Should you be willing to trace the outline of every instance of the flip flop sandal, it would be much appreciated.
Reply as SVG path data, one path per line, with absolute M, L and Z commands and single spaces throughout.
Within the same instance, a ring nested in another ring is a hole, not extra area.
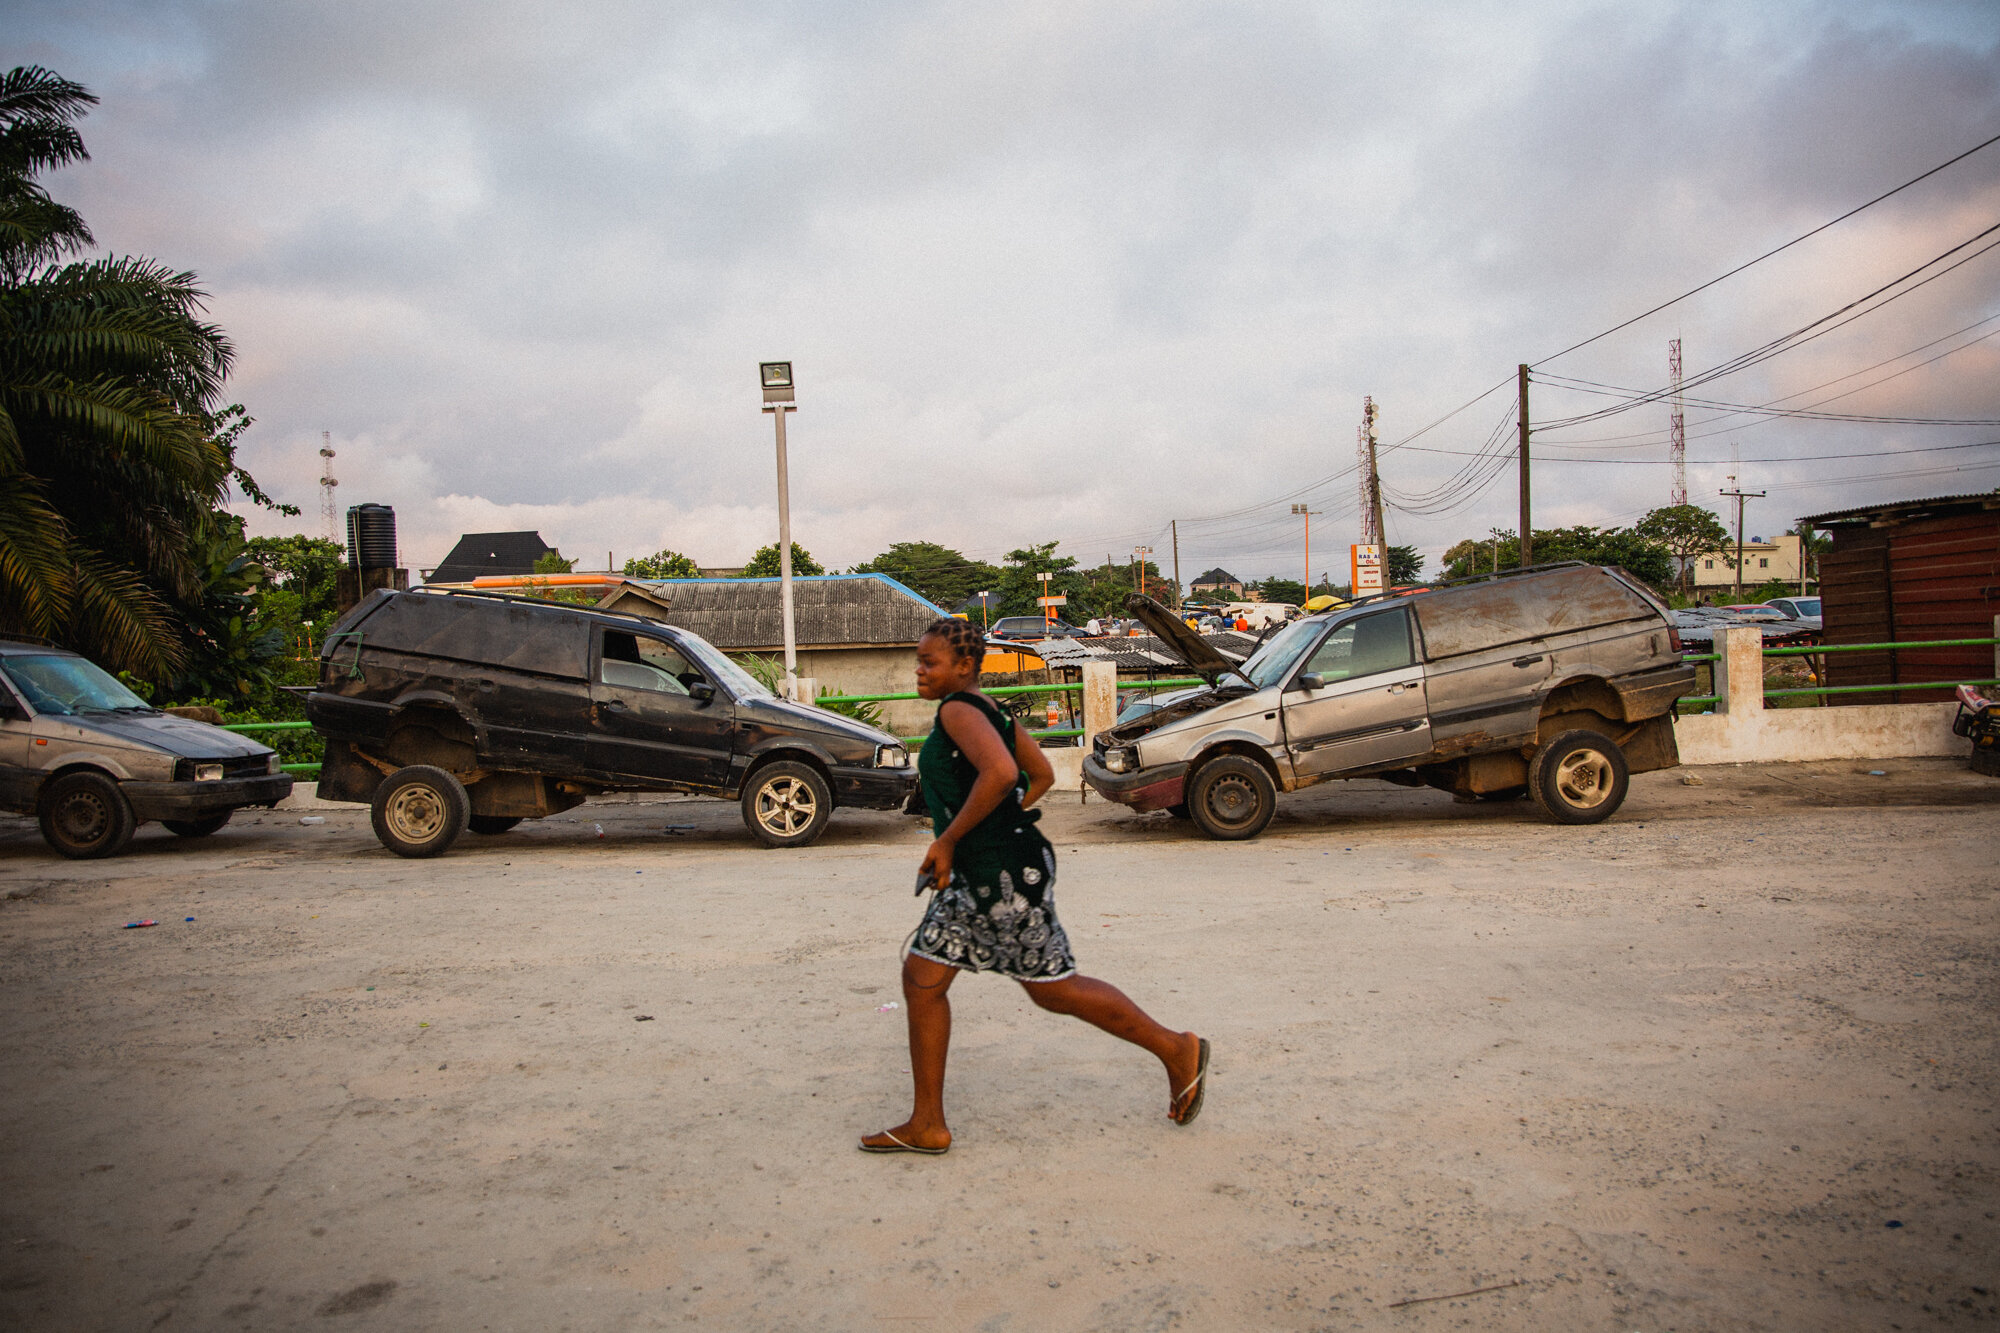
M 1197 1073 L 1188 1086 L 1175 1095 L 1170 1106 L 1169 1118 L 1178 1125 L 1185 1126 L 1193 1122 L 1202 1108 L 1205 1095 L 1205 1080 L 1210 1064 L 1210 1042 L 1206 1039 L 1199 1039 L 1199 1060 Z M 1191 1093 L 1192 1098 L 1178 1116 L 1173 1114 L 1173 1107 L 1179 1106 Z
M 905 1143 L 888 1130 L 878 1132 L 891 1141 L 889 1145 L 875 1145 L 862 1141 L 857 1144 L 861 1151 L 871 1153 L 912 1153 L 926 1155 L 943 1155 L 949 1151 L 949 1147 L 932 1148 Z

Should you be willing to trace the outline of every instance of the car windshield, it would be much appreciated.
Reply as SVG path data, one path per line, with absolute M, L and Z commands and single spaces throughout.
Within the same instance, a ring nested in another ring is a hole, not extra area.
M 683 630 L 677 632 L 680 644 L 710 676 L 717 680 L 737 699 L 775 697 L 772 692 L 719 649 L 696 634 Z
M 119 681 L 87 660 L 72 656 L 54 654 L 11 656 L 0 660 L 0 669 L 39 714 L 67 714 L 130 711 L 150 713 L 153 709 Z
M 1324 622 L 1317 620 L 1294 621 L 1272 636 L 1260 649 L 1244 662 L 1240 670 L 1259 690 L 1282 682 L 1326 627 Z M 1232 677 L 1226 677 L 1217 684 L 1225 686 Z

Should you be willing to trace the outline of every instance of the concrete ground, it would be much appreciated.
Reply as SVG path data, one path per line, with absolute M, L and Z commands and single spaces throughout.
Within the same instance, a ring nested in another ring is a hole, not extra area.
M 1714 1330 L 1961 1327 L 2000 1320 L 2000 1148 L 1995 1075 L 2000 1013 L 2000 785 L 1950 760 L 1691 769 L 1642 776 L 1613 822 L 1581 830 L 1546 824 L 1528 803 L 1455 805 L 1443 794 L 1354 782 L 1306 792 L 1253 844 L 1213 844 L 1168 819 L 1057 797 L 1046 824 L 1063 857 L 1058 901 L 1084 968 L 1215 1044 L 1214 1086 L 1197 1125 L 1168 1124 L 1164 1075 L 1133 1047 L 1033 1009 L 1009 982 L 963 977 L 948 1093 L 957 1144 L 946 1158 L 862 1156 L 854 1137 L 902 1119 L 908 1096 L 896 949 L 920 911 L 909 890 L 924 837 L 904 816 L 844 813 L 820 845 L 790 854 L 756 848 L 728 804 L 692 801 L 593 806 L 419 863 L 380 850 L 361 811 L 250 816 L 198 844 L 150 828 L 115 862 L 61 862 L 23 821 L 0 819 L 0 1326 L 12 1329 L 1448 1329 Z

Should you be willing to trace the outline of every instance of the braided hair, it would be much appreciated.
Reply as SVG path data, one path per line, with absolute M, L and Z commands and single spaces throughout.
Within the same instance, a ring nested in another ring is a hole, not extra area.
M 985 640 L 983 632 L 967 620 L 951 617 L 943 617 L 934 621 L 925 629 L 920 637 L 936 636 L 944 640 L 951 649 L 955 658 L 983 656 L 985 649 Z

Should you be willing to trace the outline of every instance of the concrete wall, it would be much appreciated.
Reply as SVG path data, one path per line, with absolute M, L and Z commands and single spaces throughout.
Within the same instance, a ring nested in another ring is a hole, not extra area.
M 1968 752 L 1967 742 L 1951 732 L 1955 703 L 1883 704 L 1855 707 L 1768 709 L 1764 707 L 1762 637 L 1757 628 L 1740 626 L 1719 631 L 1716 693 L 1721 696 L 1713 714 L 1679 718 L 1675 730 L 1683 764 L 1773 762 L 1959 755 Z M 1995 674 L 2000 676 L 2000 648 L 1996 648 Z
M 815 680 L 818 694 L 863 695 L 913 692 L 914 688 L 915 646 L 901 647 L 882 647 L 798 650 L 798 675 Z M 900 736 L 913 736 L 929 731 L 936 705 L 920 701 L 891 702 L 881 705 L 891 733 Z

